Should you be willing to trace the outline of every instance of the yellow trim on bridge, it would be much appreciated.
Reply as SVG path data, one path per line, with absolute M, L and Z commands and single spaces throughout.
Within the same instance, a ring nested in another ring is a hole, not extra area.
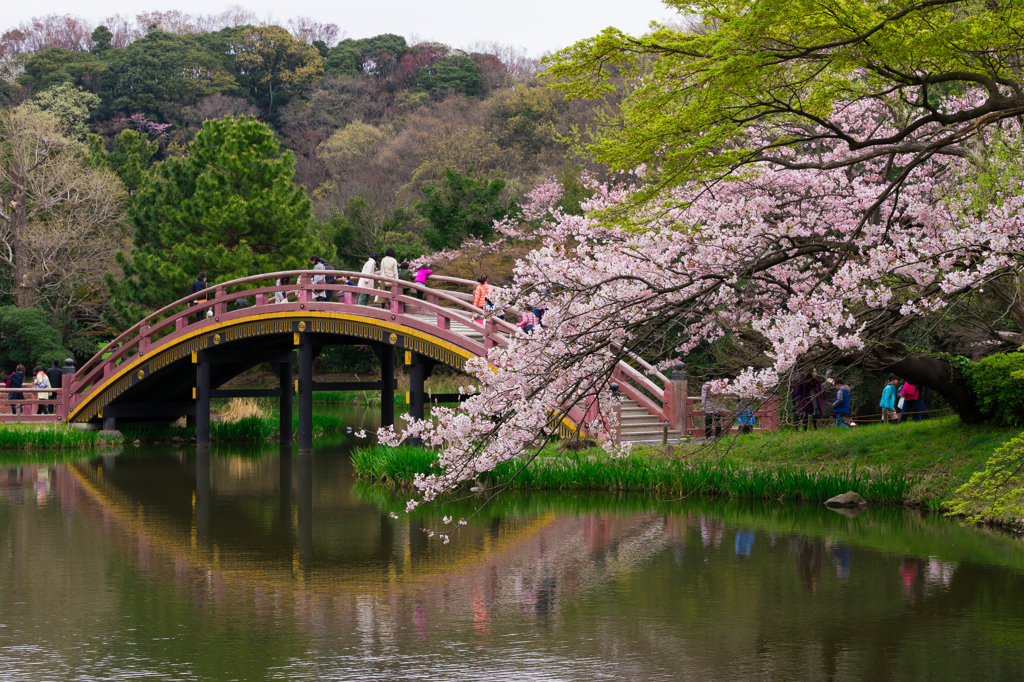
M 269 313 L 238 318 L 204 327 L 184 335 L 172 344 L 151 349 L 144 355 L 135 355 L 130 361 L 122 363 L 112 375 L 98 383 L 91 396 L 72 409 L 68 417 L 69 423 L 111 384 L 131 373 L 151 358 L 154 353 L 161 352 L 200 337 L 239 325 L 266 320 L 276 320 L 291 319 L 299 321 L 310 317 L 364 323 L 389 331 L 415 337 L 440 347 L 467 360 L 478 357 L 468 351 L 436 337 L 409 327 L 371 317 L 324 311 L 289 311 L 278 313 Z M 496 367 L 491 366 L 492 371 L 497 371 Z

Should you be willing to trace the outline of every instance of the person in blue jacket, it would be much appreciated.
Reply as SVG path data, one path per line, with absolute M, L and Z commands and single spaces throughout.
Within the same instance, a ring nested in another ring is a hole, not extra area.
M 838 377 L 835 382 L 837 388 L 836 397 L 832 407 L 836 418 L 836 426 L 849 428 L 850 406 L 850 391 L 848 386 L 846 385 L 843 377 Z
M 879 405 L 881 409 L 882 423 L 896 423 L 897 416 L 895 411 L 896 399 L 896 387 L 899 382 L 899 378 L 894 374 L 889 374 L 888 381 L 883 390 Z

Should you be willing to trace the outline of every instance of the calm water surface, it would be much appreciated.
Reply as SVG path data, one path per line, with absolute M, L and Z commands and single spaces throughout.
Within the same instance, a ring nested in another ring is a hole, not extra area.
M 387 513 L 402 508 L 403 498 L 355 481 L 348 458 L 351 438 L 319 444 L 311 457 L 271 448 L 214 448 L 209 455 L 161 446 L 133 448 L 55 465 L 13 465 L 0 472 L 0 681 L 35 680 L 1006 680 L 1024 680 L 1024 547 L 1016 539 L 901 510 L 869 509 L 853 519 L 820 507 L 662 500 L 628 495 L 509 495 L 486 508 L 445 546 L 420 530 L 438 526 L 441 514 L 470 515 L 476 500 L 393 521 Z

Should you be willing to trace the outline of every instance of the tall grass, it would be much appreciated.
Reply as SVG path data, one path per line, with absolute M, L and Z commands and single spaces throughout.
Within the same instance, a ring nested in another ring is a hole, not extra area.
M 277 415 L 244 417 L 234 421 L 222 421 L 212 422 L 210 426 L 211 440 L 217 442 L 253 442 L 269 440 L 279 437 L 279 419 Z M 139 440 L 144 442 L 165 441 L 178 437 L 187 440 L 195 437 L 195 427 L 163 426 L 147 426 L 145 427 L 128 427 L 121 429 L 124 439 L 130 441 Z M 340 418 L 328 415 L 313 415 L 313 436 L 317 437 L 328 433 L 342 431 L 346 422 Z M 293 413 L 293 433 L 298 434 L 298 415 Z
M 33 425 L 17 426 L 0 425 L 0 450 L 49 449 L 59 449 L 92 448 L 97 444 L 97 432 L 81 430 L 64 425 Z
M 416 473 L 429 473 L 432 469 L 432 464 L 437 461 L 437 454 L 424 448 L 405 445 L 393 448 L 381 445 L 356 448 L 350 457 L 358 475 L 390 485 L 409 486 Z
M 487 486 L 527 490 L 603 490 L 651 492 L 666 496 L 724 496 L 740 499 L 799 500 L 820 502 L 847 491 L 853 491 L 874 502 L 903 503 L 912 481 L 900 471 L 877 471 L 872 473 L 853 467 L 814 471 L 799 467 L 781 465 L 773 468 L 743 467 L 728 463 L 702 462 L 689 463 L 678 460 L 656 460 L 640 455 L 614 459 L 583 454 L 578 456 L 542 457 L 527 463 L 515 459 L 479 476 L 480 482 Z M 353 466 L 361 476 L 402 486 L 410 485 L 415 473 L 429 473 L 437 454 L 418 448 L 403 446 L 398 448 L 377 447 L 359 448 L 352 456 Z

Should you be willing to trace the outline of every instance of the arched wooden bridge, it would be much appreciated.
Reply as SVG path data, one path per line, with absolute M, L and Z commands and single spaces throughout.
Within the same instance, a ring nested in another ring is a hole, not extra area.
M 471 305 L 472 295 L 456 288 L 475 286 L 475 282 L 449 277 L 431 277 L 431 283 L 457 287 L 449 290 L 360 273 L 334 270 L 338 284 L 315 284 L 316 291 L 329 291 L 332 301 L 315 300 L 312 270 L 265 273 L 213 285 L 197 297 L 209 294 L 208 301 L 189 295 L 154 313 L 124 332 L 80 368 L 66 367 L 62 387 L 47 401 L 37 401 L 38 390 L 16 389 L 27 397 L 25 401 L 7 401 L 8 405 L 24 404 L 26 414 L 39 402 L 55 405 L 54 415 L 14 415 L 8 406 L 0 420 L 99 422 L 108 430 L 130 422 L 171 421 L 185 416 L 195 423 L 197 446 L 209 445 L 210 399 L 224 397 L 275 397 L 280 399 L 281 441 L 292 442 L 292 397 L 299 395 L 299 450 L 311 449 L 313 392 L 331 390 L 381 390 L 382 424 L 394 423 L 395 353 L 403 352 L 410 369 L 410 415 L 422 418 L 425 398 L 423 383 L 436 363 L 464 372 L 469 358 L 485 357 L 490 347 L 507 344 L 518 328 Z M 625 397 L 618 437 L 629 440 L 658 440 L 694 432 L 694 398 L 688 398 L 685 382 L 667 380 L 639 357 L 619 364 L 613 376 Z M 325 345 L 371 345 L 381 358 L 382 373 L 379 382 L 314 382 L 313 361 Z M 280 380 L 278 389 L 218 390 L 228 380 L 258 364 L 271 363 Z M 570 407 L 557 426 L 564 437 L 595 417 L 586 404 Z M 341 284 L 348 277 L 376 280 L 376 289 Z M 388 305 L 356 305 L 360 293 L 380 297 Z M 289 292 L 298 300 L 273 303 L 276 292 Z M 769 415 L 762 415 L 758 425 L 772 429 Z M 265 285 L 290 276 L 293 285 Z M 294 353 L 298 351 L 298 377 L 293 377 Z

